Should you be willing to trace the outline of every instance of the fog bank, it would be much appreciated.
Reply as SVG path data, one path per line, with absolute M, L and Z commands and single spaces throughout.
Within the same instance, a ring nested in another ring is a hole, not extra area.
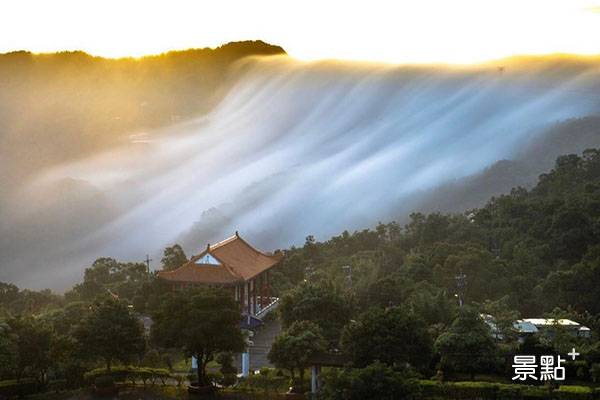
M 434 66 L 412 67 L 328 62 L 303 63 L 279 58 L 245 60 L 237 66 L 240 79 L 213 111 L 199 118 L 158 131 L 131 135 L 129 143 L 115 150 L 45 170 L 14 188 L 4 189 L 0 203 L 0 279 L 33 288 L 48 287 L 63 289 L 81 278 L 83 268 L 102 255 L 135 262 L 150 254 L 156 267 L 163 247 L 180 241 L 188 253 L 199 253 L 209 242 L 216 242 L 238 230 L 247 240 L 266 250 L 301 244 L 309 233 L 322 240 L 342 231 L 368 227 L 380 220 L 401 219 L 412 209 L 436 193 L 435 188 L 478 173 L 502 159 L 513 159 L 529 142 L 543 139 L 545 132 L 559 122 L 600 113 L 600 70 L 595 63 L 552 59 L 529 62 L 511 61 L 468 68 Z

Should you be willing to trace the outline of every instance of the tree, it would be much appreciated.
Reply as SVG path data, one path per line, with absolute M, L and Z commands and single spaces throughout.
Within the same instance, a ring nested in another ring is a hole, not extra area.
M 198 363 L 198 385 L 204 385 L 210 384 L 206 374 L 206 366 L 220 352 L 241 352 L 245 347 L 245 342 L 240 327 L 241 312 L 239 306 L 230 293 L 222 289 L 210 289 L 201 288 L 168 293 L 164 296 L 160 305 L 153 315 L 153 322 L 151 335 L 154 342 L 163 347 L 183 349 L 186 355 L 195 357 Z
M 293 385 L 297 385 L 295 372 L 299 372 L 300 382 L 303 382 L 304 370 L 310 366 L 310 360 L 326 351 L 327 344 L 318 325 L 309 321 L 297 321 L 281 334 L 275 338 L 268 356 L 269 360 L 274 363 L 277 367 L 289 370 L 292 378 Z
M 561 319 L 575 319 L 570 312 L 563 310 L 559 308 L 555 308 L 550 312 L 544 314 L 545 318 L 553 320 L 553 323 L 546 327 L 540 334 L 540 341 L 543 345 L 550 346 L 556 353 L 561 354 L 567 353 L 572 348 L 576 346 L 579 339 L 569 331 L 568 327 L 564 326 L 559 323 Z
M 412 287 L 411 282 L 404 278 L 398 274 L 390 274 L 392 275 L 387 275 L 371 283 L 361 292 L 359 292 L 360 303 L 365 305 L 366 308 L 373 307 L 380 307 L 384 308 L 390 306 L 396 306 L 404 303 L 409 295 L 409 289 Z
M 481 318 L 476 310 L 468 307 L 464 307 L 459 310 L 459 314 L 451 326 L 448 331 L 439 336 L 435 343 L 434 347 L 441 357 L 440 364 L 442 370 L 446 372 L 459 372 L 470 373 L 472 378 L 476 372 L 482 372 L 488 370 L 493 365 L 494 361 L 496 346 L 488 326 Z
M 224 386 L 230 386 L 235 384 L 236 380 L 237 368 L 233 365 L 233 361 L 234 362 L 232 353 L 228 352 L 222 352 L 217 355 L 216 360 L 220 366 L 220 371 L 223 377 L 221 384 Z
M 47 373 L 53 362 L 51 355 L 51 346 L 53 338 L 53 333 L 46 323 L 40 320 L 29 317 L 16 317 L 8 320 L 9 329 L 14 339 L 14 356 L 15 376 L 19 380 L 27 376 L 31 376 L 36 378 L 40 384 L 45 384 L 47 380 Z
M 337 346 L 341 332 L 345 324 L 349 321 L 351 310 L 348 303 L 335 287 L 327 282 L 322 282 L 317 284 L 305 283 L 300 285 L 286 293 L 282 297 L 280 307 L 279 307 L 283 325 L 285 329 L 289 329 L 294 322 L 303 321 L 310 321 L 318 325 L 321 330 L 323 335 L 331 347 Z
M 568 270 L 564 271 L 556 271 L 549 274 L 542 287 L 542 294 L 545 301 L 551 303 L 548 305 L 557 305 L 565 308 L 569 305 L 579 312 L 588 311 L 593 314 L 600 314 L 600 298 L 597 294 L 597 288 L 600 287 L 600 246 L 596 245 L 589 249 L 581 262 L 574 265 Z
M 4 323 L 0 323 L 0 379 L 8 373 L 14 372 L 16 368 L 15 362 L 16 354 L 15 341 L 16 337 L 12 333 L 8 324 Z
M 145 341 L 142 324 L 129 310 L 125 303 L 114 299 L 107 299 L 102 302 L 93 305 L 91 311 L 82 321 L 74 334 L 83 347 L 92 357 L 102 359 L 109 371 L 114 361 L 128 362 L 133 356 L 143 354 L 145 347 Z
M 8 309 L 12 302 L 18 299 L 19 295 L 19 289 L 16 285 L 4 282 L 0 282 L 0 305 L 2 305 Z
M 415 380 L 407 376 L 406 371 L 393 369 L 382 363 L 376 362 L 362 369 L 336 370 L 330 372 L 326 379 L 321 398 L 328 400 L 394 400 L 398 399 L 409 400 L 420 398 L 420 389 L 418 384 Z
M 518 337 L 518 333 L 513 324 L 520 318 L 520 313 L 512 309 L 509 304 L 509 296 L 505 296 L 495 301 L 486 300 L 481 306 L 482 311 L 487 314 L 492 316 L 492 322 L 496 325 L 497 333 L 501 335 L 502 340 L 506 342 L 513 343 L 517 341 Z
M 7 284 L 0 282 L 0 308 L 4 308 L 14 315 L 38 313 L 44 310 L 60 307 L 62 304 L 62 296 L 56 295 L 50 289 L 45 289 L 38 291 L 33 291 L 28 289 L 20 290 L 15 286 L 11 284 Z
M 145 354 L 142 360 L 141 364 L 144 366 L 153 368 L 157 368 L 161 367 L 162 361 L 160 354 L 157 349 L 151 348 Z
M 351 322 L 345 327 L 342 337 L 342 348 L 352 359 L 354 366 L 364 367 L 376 361 L 392 366 L 408 364 L 418 368 L 427 366 L 431 358 L 432 343 L 425 324 L 420 318 L 400 307 L 384 309 L 374 308 L 362 314 L 356 322 Z
M 132 297 L 132 304 L 137 313 L 152 314 L 152 310 L 156 309 L 160 306 L 162 295 L 171 291 L 170 285 L 166 284 L 165 280 L 158 278 L 154 273 L 137 288 L 135 296 Z
M 93 367 L 90 363 L 90 358 L 87 349 L 83 348 L 80 343 L 76 340 L 75 335 L 82 322 L 90 312 L 90 305 L 83 302 L 72 302 L 62 308 L 50 311 L 40 317 L 51 327 L 54 334 L 51 346 L 51 356 L 54 363 L 53 373 L 55 378 L 62 378 L 67 380 L 69 386 L 75 387 L 83 383 L 84 379 L 83 375 L 88 370 Z
M 177 268 L 183 265 L 188 262 L 187 256 L 182 248 L 179 244 L 174 244 L 173 246 L 165 248 L 163 254 L 164 255 L 161 261 L 163 270 L 172 270 Z
M 91 267 L 85 269 L 83 282 L 74 286 L 72 290 L 66 293 L 65 296 L 68 301 L 94 301 L 97 297 L 101 297 L 111 292 L 125 299 L 132 300 L 139 288 L 150 278 L 145 263 L 123 263 L 111 258 L 104 257 L 95 260 Z
M 54 310 L 43 315 L 42 317 L 52 328 L 55 333 L 59 335 L 72 336 L 74 329 L 80 325 L 82 321 L 90 312 L 90 306 L 86 302 L 71 302 L 62 308 Z
M 414 286 L 412 295 L 409 299 L 409 303 L 414 313 L 424 320 L 428 326 L 434 325 L 444 327 L 449 326 L 455 318 L 458 306 L 455 298 L 451 298 L 447 295 L 446 291 L 430 284 L 426 282 L 420 282 Z

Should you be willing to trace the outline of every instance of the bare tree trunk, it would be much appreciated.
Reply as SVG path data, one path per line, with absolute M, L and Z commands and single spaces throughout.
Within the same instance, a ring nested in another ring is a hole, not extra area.
M 203 355 L 199 354 L 196 356 L 197 362 L 197 368 L 198 386 L 203 386 L 206 384 L 205 380 L 206 374 L 205 370 L 207 361 L 205 360 Z
M 197 361 L 197 370 L 198 386 L 200 386 L 202 385 L 203 373 L 203 368 L 201 355 L 200 357 L 199 355 L 196 357 Z

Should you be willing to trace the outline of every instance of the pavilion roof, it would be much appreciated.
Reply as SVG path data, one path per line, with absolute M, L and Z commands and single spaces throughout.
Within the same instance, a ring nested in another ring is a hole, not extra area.
M 236 231 L 235 235 L 214 245 L 210 245 L 200 254 L 191 258 L 189 262 L 172 271 L 159 271 L 158 276 L 165 280 L 184 283 L 231 284 L 250 280 L 261 273 L 273 267 L 283 258 L 283 254 L 279 253 L 272 255 L 261 252 L 242 239 Z M 215 260 L 210 263 L 204 263 L 208 254 Z

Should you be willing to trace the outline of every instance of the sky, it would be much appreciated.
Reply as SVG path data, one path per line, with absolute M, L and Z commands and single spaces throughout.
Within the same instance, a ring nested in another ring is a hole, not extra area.
M 370 0 L 366 1 L 340 0 L 261 0 L 257 1 L 239 0 L 202 1 L 174 0 L 1 0 L 0 5 L 0 52 L 25 49 L 36 52 L 49 52 L 61 50 L 83 50 L 95 55 L 114 57 L 154 54 L 170 50 L 198 47 L 214 47 L 230 41 L 257 39 L 280 45 L 293 57 L 304 60 L 325 59 L 361 60 L 396 63 L 422 62 L 470 63 L 519 54 L 574 53 L 579 54 L 600 54 L 600 0 Z

